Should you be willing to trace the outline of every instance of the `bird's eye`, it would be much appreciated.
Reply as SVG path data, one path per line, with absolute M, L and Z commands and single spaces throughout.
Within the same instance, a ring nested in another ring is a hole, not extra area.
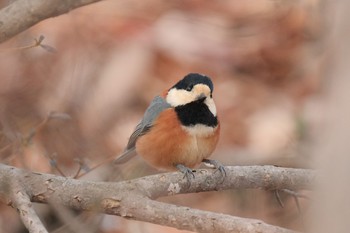
M 186 91 L 191 91 L 193 88 L 193 84 L 189 84 L 186 88 Z
M 212 98 L 212 93 L 210 93 L 210 98 Z

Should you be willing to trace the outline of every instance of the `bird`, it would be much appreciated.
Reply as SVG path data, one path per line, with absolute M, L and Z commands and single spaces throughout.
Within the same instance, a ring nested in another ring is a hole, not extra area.
M 182 79 L 173 86 L 154 98 L 146 110 L 141 120 L 137 125 L 130 137 L 124 152 L 114 160 L 114 164 L 121 164 L 126 162 L 136 155 L 140 155 L 149 165 L 159 170 L 171 171 L 178 170 L 190 181 L 195 178 L 193 169 L 203 162 L 207 166 L 215 169 L 220 172 L 223 177 L 227 176 L 224 166 L 217 160 L 208 159 L 215 149 L 219 139 L 220 131 L 220 123 L 217 116 L 216 106 L 213 99 L 213 92 L 214 88 L 212 80 L 208 76 L 197 73 L 189 73 Z

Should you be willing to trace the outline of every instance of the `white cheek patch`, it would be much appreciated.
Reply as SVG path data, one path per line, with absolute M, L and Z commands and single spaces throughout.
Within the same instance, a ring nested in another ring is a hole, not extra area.
M 213 99 L 211 98 L 206 98 L 205 103 L 206 104 L 213 115 L 216 116 L 217 114 L 216 106 Z
M 213 135 L 217 128 L 218 127 L 212 127 L 201 124 L 197 124 L 193 126 L 182 126 L 182 128 L 192 136 L 207 137 Z
M 167 93 L 166 100 L 170 105 L 174 107 L 182 105 L 185 105 L 195 100 L 201 93 L 198 88 L 207 89 L 210 94 L 210 91 L 208 87 L 203 85 L 197 88 L 196 92 L 191 92 L 181 89 L 172 89 Z M 217 114 L 216 106 L 213 99 L 208 96 L 205 101 L 204 103 L 206 104 L 213 115 L 216 116 Z M 204 86 L 205 88 L 201 87 Z
M 195 98 L 195 94 L 191 92 L 189 92 L 185 90 L 179 89 L 181 90 L 177 89 L 174 88 L 169 91 L 166 97 L 166 101 L 172 106 L 174 107 L 187 104 L 188 103 L 192 102 Z

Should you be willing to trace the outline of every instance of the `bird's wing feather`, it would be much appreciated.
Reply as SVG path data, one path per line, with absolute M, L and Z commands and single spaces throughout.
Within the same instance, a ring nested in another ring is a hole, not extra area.
M 137 139 L 148 131 L 152 126 L 155 120 L 162 111 L 166 109 L 171 107 L 172 106 L 168 104 L 165 99 L 160 96 L 156 96 L 151 103 L 148 108 L 147 108 L 141 121 L 136 127 L 134 131 L 131 135 L 128 142 L 127 146 L 125 150 L 114 162 L 118 164 L 126 162 L 134 156 L 136 155 L 135 147 Z

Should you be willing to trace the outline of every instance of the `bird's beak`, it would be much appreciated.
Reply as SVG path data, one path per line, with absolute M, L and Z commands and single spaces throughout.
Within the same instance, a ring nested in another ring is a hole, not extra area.
M 204 101 L 205 100 L 207 96 L 203 93 L 202 93 L 196 97 L 196 101 Z

